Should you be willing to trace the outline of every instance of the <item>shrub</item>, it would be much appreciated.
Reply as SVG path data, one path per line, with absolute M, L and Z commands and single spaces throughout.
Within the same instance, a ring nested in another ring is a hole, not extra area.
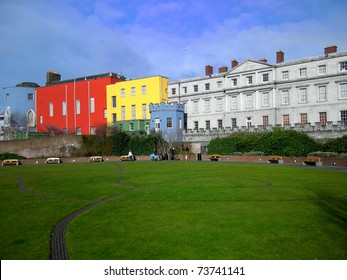
M 0 160 L 13 159 L 23 159 L 26 158 L 17 154 L 7 153 L 2 153 L 4 154 L 0 154 Z
M 324 151 L 330 152 L 343 153 L 347 153 L 347 135 L 343 135 L 345 136 L 335 139 L 331 140 L 324 144 L 323 147 Z
M 296 156 L 305 156 L 311 152 L 316 151 L 320 148 L 320 144 L 302 132 L 298 132 L 293 130 L 283 130 L 280 128 L 275 128 L 271 131 L 259 132 L 236 132 L 227 137 L 213 139 L 208 146 L 208 153 L 213 154 L 215 153 L 224 155 L 229 154 L 234 154 L 235 152 L 246 153 L 257 151 L 261 152 L 265 155 L 269 155 Z

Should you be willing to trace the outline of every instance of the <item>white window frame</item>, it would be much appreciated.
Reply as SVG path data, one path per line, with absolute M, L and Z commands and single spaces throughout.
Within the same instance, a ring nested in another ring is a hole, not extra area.
M 281 105 L 288 105 L 290 103 L 289 90 L 282 90 L 282 100 Z

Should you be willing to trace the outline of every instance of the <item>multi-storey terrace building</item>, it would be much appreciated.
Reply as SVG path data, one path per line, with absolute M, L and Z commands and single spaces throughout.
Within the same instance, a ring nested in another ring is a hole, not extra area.
M 205 68 L 205 76 L 170 82 L 168 90 L 169 101 L 177 101 L 184 104 L 187 115 L 187 125 L 188 131 L 204 131 L 200 138 L 201 142 L 209 140 L 211 135 L 206 132 L 220 130 L 232 132 L 241 129 L 255 129 L 276 126 L 304 126 L 311 125 L 324 126 L 328 124 L 347 124 L 347 52 L 337 52 L 336 46 L 329 46 L 324 49 L 324 54 L 319 56 L 285 62 L 283 51 L 276 52 L 276 64 L 269 64 L 265 58 L 258 61 L 248 60 L 241 64 L 232 59 L 230 72 L 227 67 L 220 67 L 218 73 L 214 74 L 212 66 L 208 65 Z
M 167 102 L 167 98 L 168 78 L 161 76 L 153 76 L 130 80 L 129 80 L 107 86 L 107 123 L 131 133 L 150 133 L 150 114 L 149 105 L 152 103 L 156 103 Z
M 70 133 L 80 135 L 86 135 L 95 134 L 98 126 L 105 125 L 107 121 L 106 98 L 106 85 L 113 84 L 125 80 L 124 76 L 113 73 L 108 73 L 89 76 L 66 80 L 60 80 L 60 74 L 52 71 L 47 71 L 47 81 L 46 86 L 38 88 L 36 93 L 37 97 L 36 103 L 37 115 L 37 132 Z

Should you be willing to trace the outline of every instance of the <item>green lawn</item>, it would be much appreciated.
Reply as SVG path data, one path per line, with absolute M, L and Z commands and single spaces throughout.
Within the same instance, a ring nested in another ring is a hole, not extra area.
M 114 198 L 84 213 L 69 224 L 67 234 L 67 245 L 70 259 L 267 259 L 347 259 L 347 172 L 333 171 L 320 169 L 261 164 L 241 164 L 216 162 L 116 162 L 0 167 L 0 215 L 1 219 L 0 236 L 0 259 L 49 259 L 50 250 L 50 236 L 55 225 L 67 215 L 95 201 L 131 190 L 132 192 Z M 16 188 L 19 178 L 25 181 L 25 187 L 32 192 L 22 192 Z

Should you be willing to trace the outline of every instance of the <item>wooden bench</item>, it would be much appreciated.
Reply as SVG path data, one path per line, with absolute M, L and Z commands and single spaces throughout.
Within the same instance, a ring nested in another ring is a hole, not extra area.
M 283 160 L 282 156 L 272 155 L 274 156 L 270 156 L 268 159 L 268 162 L 271 163 L 283 164 Z
M 120 161 L 129 161 L 129 156 L 128 155 L 124 155 L 120 157 Z
M 212 154 L 211 156 L 210 154 L 209 160 L 212 161 L 218 161 L 220 157 L 220 156 L 216 154 Z
M 21 165 L 21 162 L 17 159 L 6 159 L 8 160 L 3 160 L 2 166 L 6 166 L 17 165 Z
M 303 162 L 304 165 L 311 165 L 318 166 L 322 166 L 321 158 L 318 156 L 307 156 L 306 160 L 304 161 Z
M 89 162 L 103 162 L 104 160 L 102 156 L 93 156 L 89 158 Z

